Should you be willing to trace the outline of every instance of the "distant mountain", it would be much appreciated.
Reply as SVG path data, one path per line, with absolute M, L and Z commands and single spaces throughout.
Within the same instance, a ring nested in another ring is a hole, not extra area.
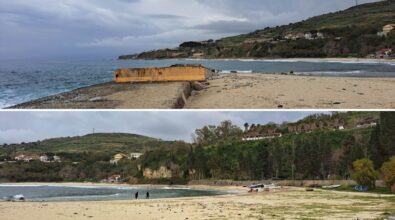
M 191 41 L 182 43 L 178 48 L 170 49 L 162 49 L 130 55 L 122 55 L 118 59 L 151 59 L 174 58 L 278 58 L 305 57 L 365 57 L 369 55 L 377 55 L 375 52 L 385 48 L 391 48 L 395 51 L 395 30 L 383 36 L 378 35 L 386 24 L 395 24 L 395 0 L 387 0 L 378 2 L 365 4 L 353 7 L 346 10 L 314 17 L 308 19 L 304 21 L 255 31 L 251 33 L 219 39 L 215 41 L 210 40 L 195 42 Z M 391 56 L 388 52 L 385 56 Z
M 170 145 L 174 142 L 164 141 L 150 137 L 135 134 L 119 133 L 96 133 L 94 134 L 89 134 L 84 136 L 55 138 L 34 142 L 9 145 L 7 148 L 11 148 L 14 152 L 26 151 L 31 152 L 38 152 L 42 153 L 49 152 L 55 153 L 64 152 L 68 153 L 89 152 L 114 153 L 117 152 L 140 152 L 157 148 L 157 147 Z M 0 149 L 0 151 L 5 149 Z

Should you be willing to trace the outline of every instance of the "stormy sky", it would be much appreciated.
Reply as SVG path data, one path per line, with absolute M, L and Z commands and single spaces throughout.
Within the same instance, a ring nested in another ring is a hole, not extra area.
M 208 125 L 217 125 L 222 121 L 229 120 L 241 127 L 246 123 L 265 124 L 269 122 L 273 122 L 280 123 L 286 121 L 296 121 L 312 113 L 313 112 L 250 112 L 184 111 L 116 112 L 95 112 L 90 111 L 86 112 L 75 111 L 31 112 L 4 112 L 0 112 L 0 144 L 11 143 L 29 142 L 54 137 L 77 136 L 92 133 L 93 129 L 97 132 L 107 133 L 112 132 L 132 133 L 144 135 L 165 140 L 184 140 L 190 142 L 192 133 L 198 128 Z
M 355 0 L 215 0 L 82 0 L 0 0 L 0 59 L 51 59 L 70 58 L 79 59 L 114 58 L 121 54 L 139 52 L 146 50 L 167 47 L 175 47 L 181 42 L 188 40 L 204 40 L 248 32 L 266 27 L 279 25 L 297 21 L 325 13 L 345 9 L 355 4 Z M 359 0 L 360 3 L 372 2 L 376 0 Z

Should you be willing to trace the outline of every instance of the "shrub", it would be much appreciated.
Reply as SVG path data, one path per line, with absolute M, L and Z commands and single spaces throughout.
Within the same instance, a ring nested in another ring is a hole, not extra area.
M 364 158 L 353 162 L 353 171 L 352 178 L 360 185 L 369 187 L 369 189 L 374 189 L 375 187 L 375 183 L 378 176 L 378 175 L 377 171 L 375 171 L 373 163 L 371 160 Z
M 381 168 L 381 170 L 383 174 L 383 179 L 387 186 L 391 189 L 391 187 L 395 185 L 395 156 L 393 156 L 389 161 L 384 163 Z

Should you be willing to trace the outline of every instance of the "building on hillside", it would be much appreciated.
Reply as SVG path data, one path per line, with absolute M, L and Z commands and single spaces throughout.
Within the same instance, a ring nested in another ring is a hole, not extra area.
M 28 162 L 38 160 L 36 161 L 40 160 L 40 156 L 36 154 L 28 153 L 19 153 L 21 154 L 17 154 L 14 159 L 17 161 L 21 161 Z
M 391 57 L 392 53 L 392 49 L 390 48 L 386 48 L 382 49 L 376 52 L 373 56 L 375 58 L 381 59 L 386 58 L 387 58 Z
M 121 175 L 115 174 L 117 175 L 113 175 L 109 177 L 106 179 L 101 180 L 100 182 L 103 183 L 119 183 L 121 179 Z
M 280 137 L 282 137 L 282 134 L 280 133 L 261 134 L 257 133 L 250 133 L 252 134 L 247 134 L 241 139 L 244 141 L 255 141 L 259 140 L 272 139 Z
M 130 158 L 136 160 L 134 159 L 139 159 L 142 155 L 142 153 L 130 153 Z
M 359 128 L 363 128 L 376 127 L 378 124 L 378 120 L 372 119 L 365 119 L 365 120 L 358 122 L 357 126 L 355 127 Z
M 308 32 L 304 34 L 304 38 L 308 40 L 314 40 L 313 34 L 309 32 Z
M 202 52 L 196 52 L 192 54 L 192 58 L 199 59 L 204 57 L 204 53 Z
M 50 162 L 49 157 L 46 155 L 41 155 L 39 160 L 42 162 L 46 163 Z
M 54 157 L 53 155 L 53 161 L 56 162 L 61 162 L 61 158 L 59 156 L 55 155 Z
M 394 30 L 395 28 L 395 24 L 387 24 L 389 25 L 385 25 L 383 28 L 383 31 L 386 35 L 387 34 Z
M 301 39 L 305 38 L 305 34 L 301 32 L 297 33 L 289 33 L 284 36 L 284 39 L 290 40 L 294 40 Z
M 113 160 L 110 160 L 110 163 L 115 164 L 117 164 L 120 160 L 127 159 L 128 159 L 128 156 L 126 154 L 118 153 L 119 154 L 115 154 L 113 157 Z
M 316 38 L 319 39 L 324 39 L 325 37 L 325 35 L 321 32 L 317 32 L 316 34 Z
M 378 32 L 377 35 L 381 37 L 386 36 L 392 31 L 395 29 L 395 24 L 388 24 L 384 26 L 383 27 L 382 32 Z

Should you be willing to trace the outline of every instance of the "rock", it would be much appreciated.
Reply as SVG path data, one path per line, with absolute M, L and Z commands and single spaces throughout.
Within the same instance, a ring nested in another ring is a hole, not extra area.
M 204 89 L 205 87 L 202 83 L 198 82 L 193 82 L 192 84 L 192 88 L 195 90 L 200 91 Z
M 278 108 L 283 108 L 285 106 L 281 105 L 278 105 Z
M 234 89 L 240 88 L 240 83 L 236 83 L 232 84 L 231 88 Z
M 94 102 L 104 101 L 103 100 L 103 98 L 101 97 L 96 97 L 89 99 L 89 101 Z

